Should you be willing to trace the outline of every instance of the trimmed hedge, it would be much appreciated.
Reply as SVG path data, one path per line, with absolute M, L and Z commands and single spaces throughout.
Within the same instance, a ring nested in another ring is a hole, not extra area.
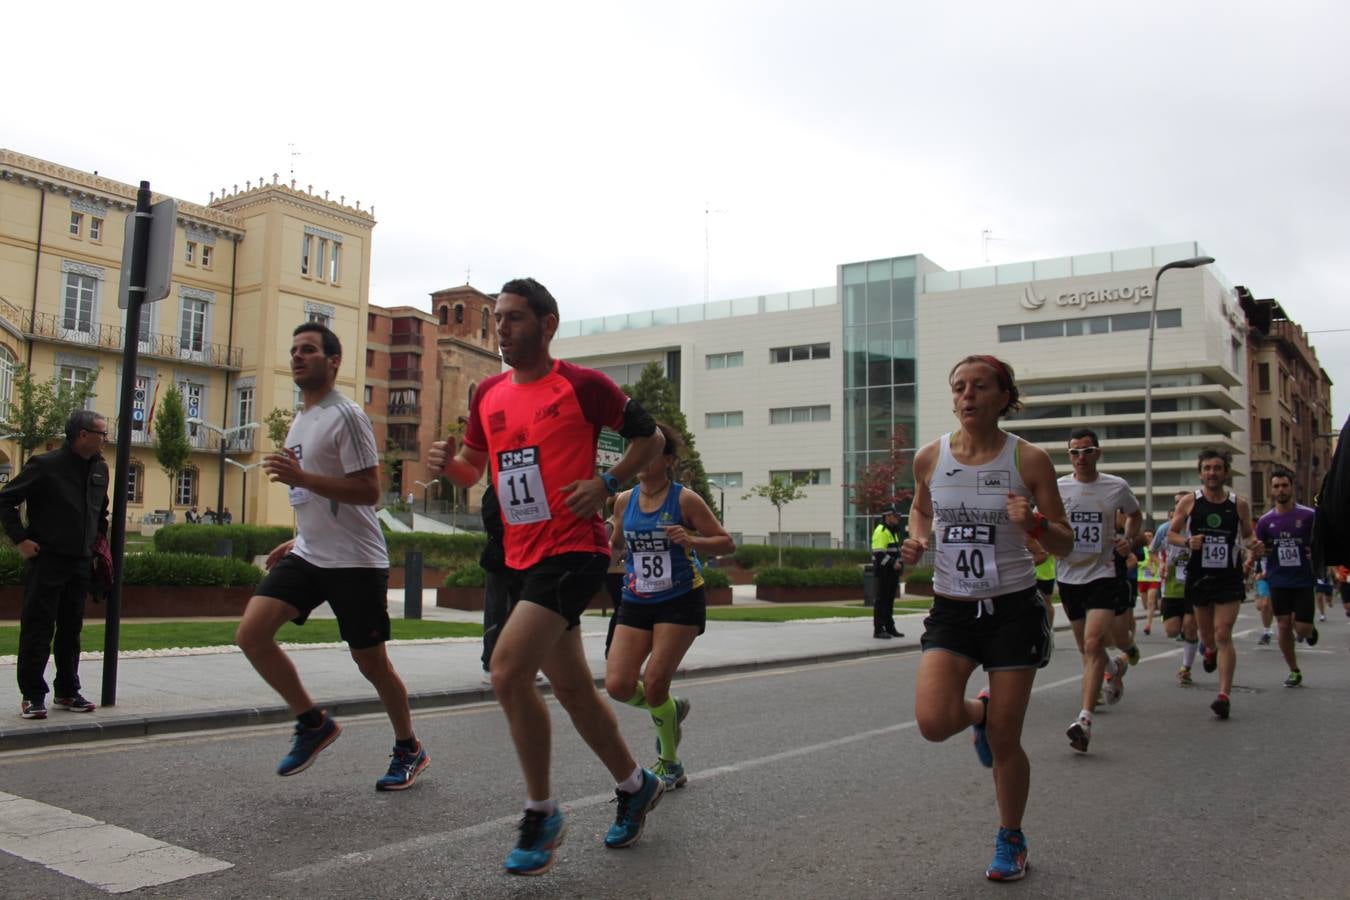
M 858 549 L 842 549 L 782 547 L 783 566 L 787 568 L 804 569 L 821 568 L 827 559 L 832 560 L 835 567 L 871 562 L 872 557 L 870 551 Z M 749 569 L 761 566 L 777 566 L 779 548 L 769 545 L 748 544 L 737 547 L 734 557 L 739 566 Z
M 443 587 L 484 587 L 486 572 L 477 562 L 465 563 L 445 577 Z
M 443 534 L 426 532 L 385 532 L 391 566 L 403 566 L 406 552 L 413 550 L 423 553 L 424 565 L 439 568 L 452 568 L 471 562 L 476 563 L 486 543 L 486 535 L 482 533 Z
M 125 555 L 123 563 L 123 584 L 163 587 L 194 586 L 234 587 L 257 585 L 265 574 L 252 564 L 231 558 L 204 557 L 196 554 L 147 552 Z M 22 583 L 23 558 L 17 551 L 0 551 L 0 585 L 17 585 Z
M 860 568 L 846 566 L 842 568 L 823 569 L 811 568 L 767 567 L 756 572 L 754 582 L 757 586 L 774 587 L 856 587 L 861 589 L 863 585 L 863 572 Z
M 702 573 L 706 588 L 712 589 L 721 588 L 727 588 L 731 586 L 730 578 L 723 570 L 716 568 L 703 568 Z
M 933 579 L 933 569 L 930 567 L 917 567 L 907 571 L 901 578 L 902 582 L 906 584 L 921 584 L 931 586 Z
M 202 556 L 213 556 L 218 542 L 223 539 L 232 541 L 232 557 L 250 563 L 256 556 L 269 554 L 276 546 L 294 537 L 293 529 L 286 526 L 261 526 L 242 524 L 218 525 L 175 524 L 162 527 L 154 535 L 155 550 L 162 553 L 196 554 Z

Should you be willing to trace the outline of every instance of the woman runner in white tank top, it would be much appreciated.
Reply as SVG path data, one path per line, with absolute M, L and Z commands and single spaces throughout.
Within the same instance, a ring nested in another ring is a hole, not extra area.
M 958 429 L 921 448 L 914 459 L 915 492 L 909 520 L 909 537 L 900 548 L 905 565 L 915 565 L 935 538 L 934 605 L 926 621 L 916 689 L 916 720 L 922 735 L 930 741 L 942 741 L 970 726 L 981 763 L 992 768 L 1001 822 L 993 861 L 985 873 L 992 880 L 1017 880 L 1026 873 L 1027 846 L 1020 827 L 1028 795 L 1030 766 L 1019 740 L 1036 670 L 1048 663 L 1053 642 L 1044 600 L 1036 591 L 1034 565 L 1025 541 L 1031 535 L 1050 553 L 1063 557 L 1072 550 L 1073 538 L 1056 484 L 1056 474 L 1047 453 L 998 427 L 1001 416 L 1021 406 L 1011 367 L 992 356 L 971 356 L 956 364 L 949 377 Z M 965 698 L 966 683 L 978 664 L 988 672 L 989 688 L 974 699 Z

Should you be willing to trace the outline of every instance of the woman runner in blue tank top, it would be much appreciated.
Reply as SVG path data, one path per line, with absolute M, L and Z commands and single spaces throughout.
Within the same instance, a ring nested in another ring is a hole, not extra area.
M 1027 846 L 1021 827 L 1029 790 L 1030 764 L 1019 741 L 1036 671 L 1048 663 L 1054 642 L 1025 538 L 1030 535 L 1054 556 L 1068 556 L 1074 543 L 1049 455 L 999 427 L 1000 417 L 1020 406 L 1011 368 L 993 356 L 970 356 L 959 362 L 948 375 L 958 429 L 919 449 L 914 460 L 915 492 L 909 519 L 909 537 L 901 547 L 902 562 L 914 566 L 928 549 L 931 535 L 936 537 L 933 607 L 926 621 L 916 687 L 915 718 L 924 738 L 939 742 L 972 727 L 980 763 L 992 768 L 1000 822 L 994 858 L 984 874 L 991 880 L 1018 880 L 1026 874 Z M 977 664 L 985 668 L 990 686 L 975 699 L 965 698 L 966 685 Z
M 689 713 L 689 700 L 670 695 L 670 681 L 695 638 L 703 632 L 706 619 L 706 600 L 698 552 L 716 555 L 732 553 L 736 545 L 700 496 L 671 479 L 682 442 L 678 434 L 664 423 L 657 423 L 666 440 L 664 454 L 639 473 L 637 488 L 615 496 L 610 554 L 625 559 L 622 602 L 616 611 L 613 638 L 607 652 L 606 688 L 611 698 L 648 711 L 658 731 L 657 746 L 659 759 L 653 770 L 669 788 L 680 788 L 687 780 L 678 752 L 680 724 Z

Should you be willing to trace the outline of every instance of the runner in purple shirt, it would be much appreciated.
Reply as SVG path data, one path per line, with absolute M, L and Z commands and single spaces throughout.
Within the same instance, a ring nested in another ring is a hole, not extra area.
M 1314 623 L 1314 594 L 1315 580 L 1311 556 L 1314 509 L 1294 503 L 1292 472 L 1277 466 L 1270 475 L 1270 492 L 1276 506 L 1260 517 L 1255 529 L 1256 537 L 1265 544 L 1265 575 L 1270 591 L 1270 601 L 1279 629 L 1278 644 L 1291 671 L 1283 684 L 1290 688 L 1302 686 L 1302 677 L 1295 654 L 1295 633 L 1311 647 L 1317 643 L 1318 633 Z

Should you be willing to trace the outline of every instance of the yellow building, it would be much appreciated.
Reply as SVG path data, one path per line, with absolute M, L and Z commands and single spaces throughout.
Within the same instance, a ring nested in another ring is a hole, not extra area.
M 224 468 L 223 503 L 235 522 L 289 524 L 292 520 L 284 487 L 269 484 L 255 466 L 272 447 L 265 428 L 229 431 L 264 418 L 274 408 L 291 409 L 299 402 L 287 359 L 294 327 L 304 321 L 323 321 L 341 338 L 345 353 L 337 388 L 360 403 L 364 373 L 372 211 L 279 183 L 275 176 L 213 195 L 206 207 L 179 200 L 172 288 L 168 298 L 142 308 L 128 501 L 128 530 L 139 530 L 148 515 L 172 509 L 180 522 L 186 508 L 218 509 Z M 13 397 L 15 367 L 26 366 L 40 382 L 54 376 L 69 384 L 96 379 L 91 407 L 109 417 L 110 438 L 116 434 L 125 312 L 117 307 L 125 217 L 135 206 L 136 186 L 0 149 L 0 404 L 6 414 Z M 155 459 L 152 413 L 171 383 L 183 394 L 187 414 L 207 424 L 188 428 L 194 450 L 187 469 L 172 484 Z M 19 463 L 17 442 L 0 439 L 0 480 L 7 480 Z M 228 435 L 222 457 L 220 431 Z

